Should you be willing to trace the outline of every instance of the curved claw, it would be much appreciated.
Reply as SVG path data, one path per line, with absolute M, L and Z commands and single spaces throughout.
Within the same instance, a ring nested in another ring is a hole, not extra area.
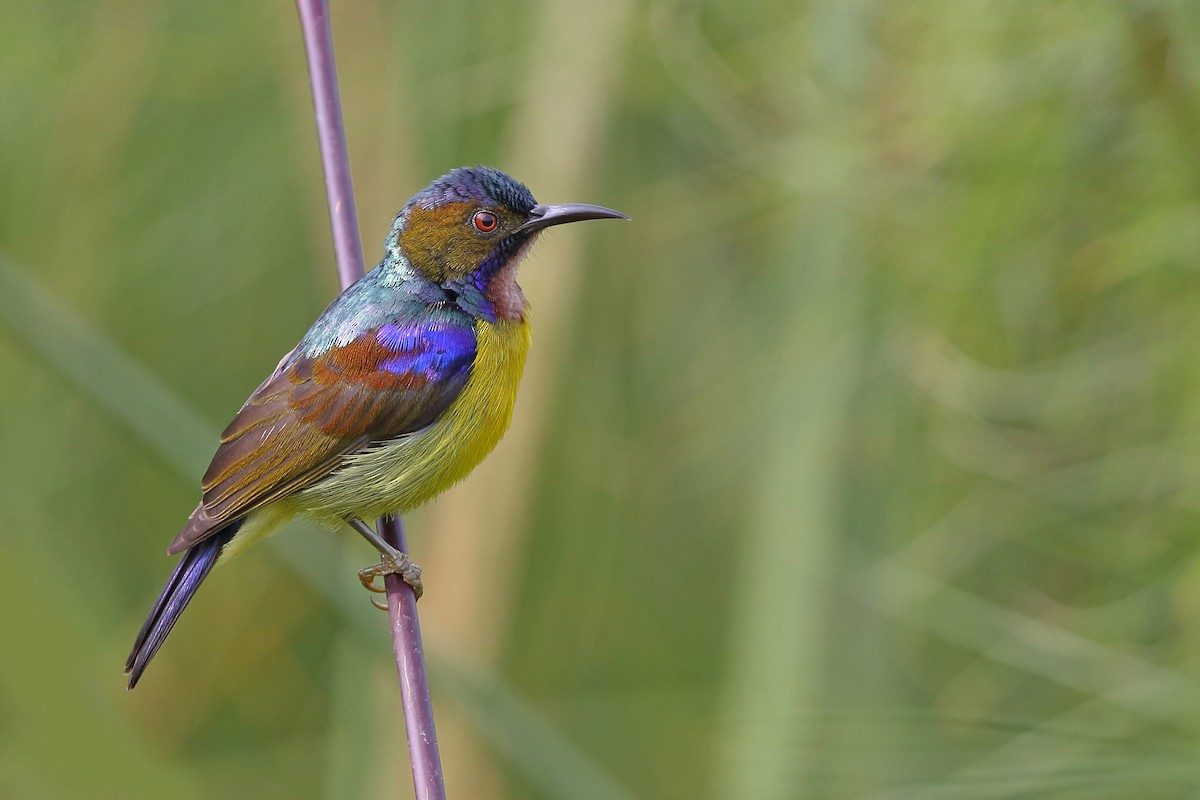
M 377 572 L 369 572 L 369 569 L 360 570 L 359 575 L 360 583 L 369 591 L 375 593 L 386 593 L 386 586 L 377 585 L 376 580 L 381 575 Z
M 406 554 L 400 553 L 397 558 L 387 554 L 383 554 L 379 563 L 360 570 L 358 574 L 360 581 L 366 589 L 374 593 L 386 593 L 386 587 L 380 587 L 376 585 L 376 578 L 390 574 L 400 575 L 403 580 L 411 586 L 417 599 L 423 595 L 423 585 L 421 579 L 421 569 L 408 558 Z
M 379 601 L 374 598 L 370 598 L 371 604 L 381 611 L 387 612 L 390 610 L 388 605 Z

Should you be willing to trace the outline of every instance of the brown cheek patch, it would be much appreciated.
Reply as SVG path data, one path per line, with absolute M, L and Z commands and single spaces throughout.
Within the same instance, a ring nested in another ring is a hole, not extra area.
M 455 253 L 461 246 L 465 230 L 463 222 L 475 207 L 462 201 L 428 209 L 415 206 L 409 208 L 407 222 L 400 236 L 400 245 L 404 254 L 414 266 L 433 279 L 440 281 L 447 279 L 447 266 L 458 260 Z

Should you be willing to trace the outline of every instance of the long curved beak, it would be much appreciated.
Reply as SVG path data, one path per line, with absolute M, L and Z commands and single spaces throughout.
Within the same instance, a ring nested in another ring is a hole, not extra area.
M 612 218 L 629 219 L 625 214 L 602 206 L 587 204 L 569 204 L 547 205 L 538 204 L 529 211 L 529 220 L 514 230 L 513 233 L 530 233 L 555 225 L 584 220 Z

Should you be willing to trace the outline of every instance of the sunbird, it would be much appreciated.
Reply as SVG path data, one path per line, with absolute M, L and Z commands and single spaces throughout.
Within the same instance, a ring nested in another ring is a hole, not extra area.
M 348 524 L 378 549 L 382 561 L 359 572 L 360 581 L 374 591 L 377 576 L 398 573 L 421 595 L 420 568 L 377 535 L 366 520 L 412 510 L 462 479 L 496 446 L 509 425 L 531 336 L 526 299 L 515 278 L 519 267 L 541 230 L 580 219 L 629 218 L 613 209 L 587 204 L 539 205 L 525 185 L 493 167 L 465 167 L 450 171 L 410 199 L 394 220 L 380 263 L 335 298 L 294 348 L 252 394 L 221 435 L 219 446 L 201 482 L 202 499 L 167 549 L 170 555 L 184 553 L 140 630 L 124 667 L 132 690 L 210 570 L 301 513 L 330 525 Z

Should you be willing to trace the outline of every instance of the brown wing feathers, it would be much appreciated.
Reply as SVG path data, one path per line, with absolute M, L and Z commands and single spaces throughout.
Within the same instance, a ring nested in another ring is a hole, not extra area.
M 394 365 L 397 353 L 382 346 L 371 333 L 315 358 L 295 357 L 256 390 L 222 434 L 221 443 L 202 481 L 203 499 L 169 547 L 169 553 L 179 553 L 206 538 L 227 523 L 325 477 L 342 463 L 343 456 L 367 446 L 426 426 L 454 399 L 465 383 L 474 354 L 473 335 L 457 359 L 449 359 L 442 374 L 428 370 L 384 368 L 380 365 Z M 402 355 L 415 363 L 430 347 L 423 339 Z

